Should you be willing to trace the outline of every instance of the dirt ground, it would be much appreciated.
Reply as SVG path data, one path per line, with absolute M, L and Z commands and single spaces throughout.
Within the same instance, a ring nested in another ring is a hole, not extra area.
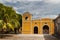
M 0 35 L 0 40 L 59 40 L 59 39 L 51 35 L 46 34 L 42 35 L 44 34 L 3 34 L 5 35 Z

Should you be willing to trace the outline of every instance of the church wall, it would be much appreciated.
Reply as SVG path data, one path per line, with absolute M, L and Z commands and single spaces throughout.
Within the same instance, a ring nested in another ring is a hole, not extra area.
M 38 28 L 38 34 L 43 34 L 43 26 L 46 25 L 49 27 L 49 34 L 54 34 L 54 23 L 52 19 L 46 18 L 33 20 L 32 19 L 31 13 L 30 15 L 27 11 L 27 13 L 23 14 L 22 19 L 22 34 L 34 34 L 34 27 L 37 26 Z M 28 19 L 27 20 L 24 18 L 28 17 Z
M 40 34 L 40 20 L 32 20 L 32 34 L 34 34 L 34 27 L 37 26 L 38 28 L 38 34 Z
M 41 24 L 42 28 L 41 27 L 42 31 L 42 35 L 43 33 L 43 26 L 46 25 L 49 27 L 49 34 L 54 34 L 54 24 L 52 20 L 48 18 L 48 19 L 45 18 L 41 20 Z
M 22 30 L 23 28 L 22 33 L 25 34 L 31 34 L 31 23 L 29 22 L 24 22 L 23 25 Z

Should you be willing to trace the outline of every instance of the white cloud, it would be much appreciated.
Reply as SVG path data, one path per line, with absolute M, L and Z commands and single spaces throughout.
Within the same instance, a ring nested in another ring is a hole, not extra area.
M 16 0 L 4 0 L 7 2 L 16 3 L 18 1 Z
M 4 0 L 4 1 L 16 3 L 17 1 L 21 2 L 32 1 L 43 1 L 41 0 Z M 1 1 L 2 1 L 3 0 L 1 0 Z
M 23 11 L 23 13 L 27 11 L 29 11 L 32 15 L 33 13 L 33 18 L 35 19 L 41 17 L 42 18 L 47 17 L 52 18 L 56 18 L 56 17 L 60 12 L 60 4 L 52 4 L 48 3 L 48 4 L 41 2 L 43 3 L 37 2 L 26 2 L 28 3 L 22 2 L 24 3 L 20 2 L 21 3 L 21 7 L 20 5 L 18 9 L 18 7 L 14 8 L 17 9 L 17 13 L 18 11 L 21 12 Z
M 0 3 L 4 3 L 4 0 L 0 0 Z
M 41 17 L 42 19 L 43 17 L 50 17 L 50 18 L 55 18 L 57 14 L 58 15 L 60 13 L 60 3 L 59 2 L 60 2 L 60 0 L 41 0 L 39 1 L 39 0 L 36 1 L 36 0 L 34 1 L 34 0 L 27 0 L 28 2 L 26 2 L 26 0 L 5 0 L 5 1 L 0 0 L 0 2 L 4 3 L 4 2 L 6 3 L 6 2 L 9 2 L 7 3 L 8 5 L 12 5 L 13 4 L 13 6 L 17 13 L 21 13 L 21 14 L 27 11 L 29 11 L 32 14 L 34 15 L 33 18 L 38 18 Z M 52 4 L 52 3 L 57 3 L 57 4 Z M 19 1 L 19 5 L 17 1 Z M 55 16 L 53 16 L 54 14 Z M 16 6 L 16 5 L 18 5 Z M 17 7 L 17 6 L 19 6 Z M 14 3 L 15 3 L 15 4 Z M 51 16 L 50 15 L 51 15 Z
M 60 3 L 60 0 L 42 0 L 48 3 L 56 3 L 54 4 L 59 3 Z
M 12 0 L 6 0 L 4 1 L 11 2 L 12 2 Z
M 9 2 L 15 2 L 15 0 L 0 0 L 0 3 Z
M 54 19 L 59 15 L 46 15 L 42 17 L 41 15 L 41 18 L 50 18 Z
M 49 3 L 56 3 L 54 4 L 59 3 L 60 3 L 60 0 L 0 0 L 0 3 L 5 1 L 10 2 L 16 3 L 17 1 L 21 2 L 24 1 L 22 2 L 26 1 L 24 2 L 29 1 L 43 1 Z
M 43 1 L 41 0 L 16 0 L 19 1 Z
M 15 1 L 13 2 L 20 1 L 20 2 L 23 1 L 43 1 L 47 2 L 58 3 L 60 2 L 60 0 L 4 0 L 10 2 Z

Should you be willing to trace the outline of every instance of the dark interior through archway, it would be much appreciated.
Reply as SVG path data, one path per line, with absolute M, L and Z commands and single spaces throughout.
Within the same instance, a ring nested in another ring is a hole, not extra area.
M 34 28 L 34 34 L 38 34 L 38 27 L 36 25 Z
M 46 24 L 44 27 L 43 25 L 43 34 L 49 34 L 49 28 Z

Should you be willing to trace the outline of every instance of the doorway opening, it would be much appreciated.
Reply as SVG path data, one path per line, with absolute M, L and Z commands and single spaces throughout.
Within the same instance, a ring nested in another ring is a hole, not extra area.
M 38 34 L 38 27 L 36 25 L 34 28 L 34 34 Z
M 43 34 L 49 34 L 49 27 L 46 25 L 44 25 L 43 28 Z

